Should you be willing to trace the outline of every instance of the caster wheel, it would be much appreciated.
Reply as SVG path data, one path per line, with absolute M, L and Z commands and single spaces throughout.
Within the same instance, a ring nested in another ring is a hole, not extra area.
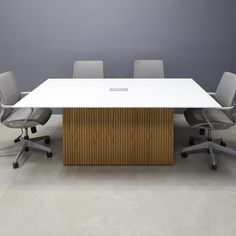
M 52 142 L 51 141 L 49 138 L 44 140 L 45 144 L 49 144 L 48 145 Z
M 29 151 L 29 147 L 26 147 L 25 150 L 25 152 L 28 152 Z
M 223 141 L 221 141 L 220 145 L 224 147 L 226 147 L 227 146 L 225 142 Z
M 211 169 L 215 171 L 217 170 L 217 165 L 211 165 Z
M 189 139 L 189 145 L 191 146 L 195 145 L 195 141 L 193 139 Z
M 47 157 L 50 158 L 53 156 L 52 152 L 47 152 Z
M 183 152 L 181 154 L 182 158 L 187 158 L 188 156 L 188 154 Z
M 19 163 L 18 162 L 14 162 L 13 165 L 13 169 L 15 169 L 19 168 Z

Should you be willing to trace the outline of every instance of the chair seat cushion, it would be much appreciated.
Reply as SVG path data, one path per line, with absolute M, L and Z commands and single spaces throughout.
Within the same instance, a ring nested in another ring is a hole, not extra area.
M 34 107 L 33 112 L 26 124 L 22 127 L 23 124 L 26 118 L 27 118 L 31 111 L 31 109 L 27 108 L 21 108 L 19 109 L 14 109 L 9 116 L 2 121 L 3 124 L 8 127 L 13 128 L 24 128 L 33 127 L 39 125 L 43 125 L 48 121 L 51 116 L 52 112 L 52 110 L 47 108 L 35 108 Z
M 206 113 L 205 114 L 209 121 L 213 124 L 215 130 L 216 129 L 226 129 L 234 125 L 234 123 L 225 112 L 217 109 L 207 109 Z M 209 128 L 209 126 L 207 122 L 205 120 L 202 114 L 203 109 L 201 108 L 188 108 L 190 109 L 186 109 L 184 113 L 186 119 L 188 123 L 191 127 L 198 127 Z

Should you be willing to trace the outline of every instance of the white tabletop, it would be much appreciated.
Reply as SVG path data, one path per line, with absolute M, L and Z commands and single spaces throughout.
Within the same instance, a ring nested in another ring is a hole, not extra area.
M 217 108 L 222 107 L 210 96 L 192 79 L 170 79 L 167 78 L 163 79 L 48 79 L 24 98 L 14 105 L 17 108 L 39 107 L 44 108 Z

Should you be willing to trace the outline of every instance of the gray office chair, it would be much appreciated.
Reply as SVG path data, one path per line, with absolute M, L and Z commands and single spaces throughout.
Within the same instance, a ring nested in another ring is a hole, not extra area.
M 192 128 L 196 128 L 200 129 L 200 134 L 204 134 L 205 131 L 207 131 L 207 142 L 201 142 L 198 144 L 194 144 L 198 140 L 203 140 L 199 138 L 191 137 L 190 138 L 189 142 L 191 146 L 183 149 L 182 153 L 182 157 L 185 158 L 187 157 L 189 153 L 197 152 L 202 151 L 207 151 L 210 155 L 211 166 L 212 170 L 217 170 L 217 165 L 214 156 L 214 150 L 223 152 L 232 155 L 236 155 L 236 151 L 226 147 L 226 143 L 224 142 L 222 138 L 212 139 L 212 130 L 222 130 L 227 129 L 235 125 L 235 116 L 233 113 L 234 103 L 236 92 L 236 74 L 225 72 L 221 80 L 215 93 L 208 93 L 223 107 L 218 109 L 203 109 L 199 108 L 195 109 L 186 109 L 184 113 L 186 119 L 188 123 Z
M 161 60 L 136 60 L 134 63 L 134 78 L 164 78 L 164 74 L 163 61 Z
M 29 138 L 29 134 L 28 129 L 31 128 L 32 133 L 36 133 L 36 126 L 41 125 L 45 125 L 49 119 L 52 113 L 51 109 L 31 108 L 24 108 L 16 109 L 12 106 L 19 101 L 27 92 L 20 93 L 18 89 L 17 82 L 12 72 L 7 72 L 0 75 L 0 93 L 1 105 L 0 120 L 2 124 L 10 128 L 21 129 L 21 135 L 14 142 L 22 142 L 22 146 L 13 163 L 13 167 L 14 169 L 19 167 L 19 162 L 18 162 L 24 151 L 28 151 L 30 146 L 35 149 L 41 150 L 46 152 L 48 157 L 52 157 L 52 152 L 50 148 L 37 143 L 35 143 L 39 141 L 44 140 L 45 144 L 50 144 L 50 137 L 46 136 L 34 138 Z M 24 132 L 24 137 L 22 137 Z
M 104 74 L 103 61 L 75 61 L 74 66 L 73 78 L 104 78 Z

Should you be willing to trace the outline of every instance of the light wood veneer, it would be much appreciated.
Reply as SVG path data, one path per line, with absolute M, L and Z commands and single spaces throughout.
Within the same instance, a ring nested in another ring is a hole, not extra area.
M 118 108 L 86 108 L 80 109 L 68 108 L 63 110 L 63 152 L 65 165 L 141 165 L 164 164 L 173 164 L 173 109 L 137 108 Z

